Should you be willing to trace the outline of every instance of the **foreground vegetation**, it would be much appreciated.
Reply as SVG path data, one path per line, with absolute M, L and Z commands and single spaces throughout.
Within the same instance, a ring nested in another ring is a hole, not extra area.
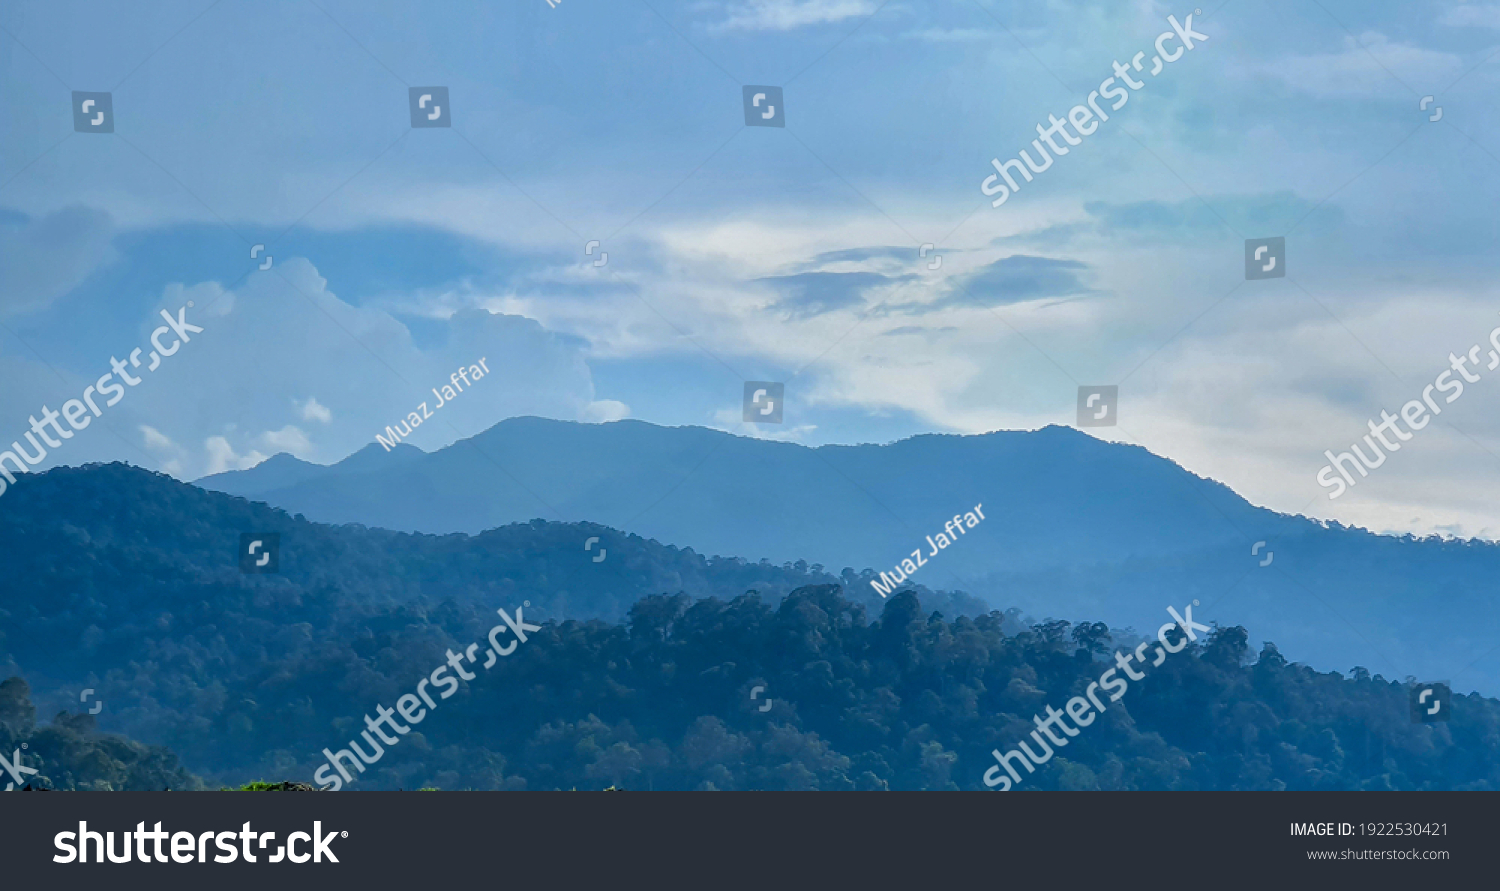
M 1031 717 L 1078 694 L 1137 639 L 1096 624 L 1043 623 L 1022 629 L 1003 613 L 951 620 L 924 612 L 911 591 L 894 596 L 877 619 L 831 585 L 800 588 L 772 607 L 752 593 L 730 601 L 654 595 L 634 604 L 625 623 L 549 621 L 518 654 L 461 686 L 347 788 L 540 789 L 978 789 L 994 748 L 1009 749 L 1034 729 Z M 1500 789 L 1500 703 L 1475 696 L 1455 697 L 1451 724 L 1412 724 L 1406 685 L 1355 669 L 1349 678 L 1287 663 L 1271 644 L 1251 658 L 1244 628 L 1217 629 L 1149 673 L 1024 784 L 1027 789 Z M 349 645 L 266 666 L 263 676 L 224 695 L 253 702 L 268 713 L 253 723 L 226 723 L 222 749 L 196 755 L 219 775 L 310 777 L 323 747 L 344 748 L 379 703 L 389 706 L 461 641 L 482 640 L 490 615 L 448 604 L 439 612 L 452 642 L 425 625 L 389 621 Z M 1 686 L 0 746 L 27 738 L 56 788 L 200 788 L 167 753 L 89 731 L 82 718 L 62 716 L 48 729 L 33 728 L 22 704 L 24 684 L 15 679 Z

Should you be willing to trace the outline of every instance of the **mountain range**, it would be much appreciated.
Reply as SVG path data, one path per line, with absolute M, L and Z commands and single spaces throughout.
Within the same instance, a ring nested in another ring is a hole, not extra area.
M 397 532 L 354 524 L 329 525 L 125 464 L 59 468 L 19 477 L 0 506 L 0 676 L 26 678 L 32 704 L 63 730 L 42 754 L 48 778 L 66 788 L 186 788 L 170 755 L 138 749 L 147 764 L 93 731 L 90 700 L 100 729 L 168 749 L 211 785 L 312 777 L 327 754 L 360 734 L 363 716 L 465 654 L 476 672 L 451 701 L 356 782 L 364 788 L 979 788 L 992 751 L 1031 731 L 1031 712 L 1080 692 L 1122 653 L 1150 644 L 1166 612 L 1150 615 L 1141 635 L 1096 621 L 1027 623 L 1016 608 L 996 613 L 968 594 L 905 588 L 885 599 L 871 591 L 872 573 L 702 554 L 597 524 L 530 520 L 471 535 Z M 1223 623 L 1232 603 L 1273 616 L 1286 607 L 1313 633 L 1296 645 L 1328 661 L 1341 626 L 1325 604 L 1357 592 L 1347 579 L 1312 589 L 1305 603 L 1277 603 L 1248 581 L 1281 565 L 1253 562 L 1218 610 L 1206 601 L 1189 614 L 1220 626 L 1160 667 L 1069 758 L 1027 780 L 1040 788 L 1492 788 L 1497 704 L 1456 688 L 1450 724 L 1413 724 L 1406 685 L 1355 666 L 1347 678 L 1289 663 L 1273 645 L 1251 650 L 1246 628 Z M 1474 544 L 1394 540 L 1331 528 L 1323 559 L 1338 567 L 1381 558 L 1360 581 L 1402 579 L 1425 567 L 1446 594 L 1433 608 L 1446 627 L 1388 621 L 1372 642 L 1390 654 L 1393 641 L 1420 653 L 1427 637 L 1479 644 L 1495 636 L 1481 586 L 1448 584 L 1486 571 L 1493 550 Z M 500 607 L 541 628 L 521 657 L 480 666 Z M 1094 584 L 1100 566 L 1081 564 L 1014 590 L 1044 605 Z M 276 571 L 260 574 L 240 562 L 243 534 L 279 536 Z M 1423 595 L 1390 588 L 1355 617 L 1368 624 L 1423 603 Z M 1192 592 L 1153 574 L 1140 604 L 1185 608 Z M 32 706 L 0 707 L 0 742 L 41 741 L 22 719 Z M 1163 558 L 1149 565 L 1187 580 L 1222 566 Z M 121 752 L 107 763 L 81 754 L 87 746 Z M 1144 561 L 1104 567 L 1126 580 Z
M 375 443 L 331 467 L 311 464 L 283 453 L 253 468 L 199 479 L 204 488 L 268 503 L 314 520 L 438 534 L 471 533 L 534 519 L 595 523 L 700 553 L 849 569 L 861 577 L 897 566 L 944 528 L 946 522 L 982 504 L 985 520 L 927 559 L 911 579 L 930 588 L 963 590 L 999 608 L 1016 607 L 1032 615 L 1092 619 L 1150 630 L 1190 603 L 1206 619 L 1248 627 L 1292 658 L 1325 669 L 1348 670 L 1356 664 L 1390 676 L 1452 681 L 1458 687 L 1500 692 L 1500 619 L 1489 584 L 1500 570 L 1500 546 L 1491 543 L 1391 536 L 1268 510 L 1141 447 L 1104 442 L 1064 426 L 973 435 L 922 435 L 888 444 L 801 446 L 696 427 L 664 427 L 638 421 L 589 424 L 525 417 L 511 419 L 431 454 L 403 444 L 390 451 Z

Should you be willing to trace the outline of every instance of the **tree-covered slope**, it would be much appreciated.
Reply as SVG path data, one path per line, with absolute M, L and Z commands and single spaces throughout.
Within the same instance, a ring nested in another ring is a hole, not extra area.
M 205 788 L 201 780 L 182 768 L 176 756 L 161 747 L 147 746 L 123 737 L 98 732 L 90 714 L 59 713 L 49 725 L 38 725 L 27 682 L 17 676 L 0 682 L 0 752 L 23 779 L 19 784 L 8 770 L 0 770 L 0 788 L 64 791 L 193 791 Z
M 215 787 L 265 779 L 310 782 L 328 750 L 346 749 L 374 717 L 477 645 L 480 660 L 500 607 L 538 626 L 524 646 L 456 687 L 351 784 L 351 788 L 447 788 L 980 789 L 994 749 L 1009 750 L 1028 736 L 1049 705 L 1060 709 L 1140 641 L 1099 624 L 1022 623 L 1016 610 L 986 613 L 961 595 L 905 591 L 881 602 L 857 576 L 843 589 L 819 568 L 711 559 L 587 524 L 529 523 L 469 536 L 425 536 L 317 524 L 120 464 L 60 470 L 20 480 L 0 503 L 0 654 L 6 673 L 27 677 L 44 712 L 77 708 L 82 687 L 104 702 L 99 726 L 169 750 Z M 1243 628 L 1219 630 L 1164 661 L 1020 786 L 1024 789 L 1500 788 L 1500 703 L 1473 695 L 1454 698 L 1451 723 L 1412 724 L 1406 685 L 1354 670 L 1349 678 L 1288 663 L 1270 646 L 1253 658 Z M 243 575 L 235 559 L 241 531 L 280 532 L 282 574 Z M 128 768 L 66 781 L 133 785 Z M 1156 620 L 1192 596 L 1161 590 Z M 609 553 L 597 564 L 582 539 L 596 534 Z

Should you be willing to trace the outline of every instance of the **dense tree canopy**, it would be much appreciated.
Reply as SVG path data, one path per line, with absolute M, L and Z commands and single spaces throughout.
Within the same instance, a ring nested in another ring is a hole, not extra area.
M 202 781 L 182 768 L 175 755 L 159 747 L 149 747 L 121 737 L 97 732 L 92 715 L 60 713 L 49 726 L 37 726 L 29 687 L 22 678 L 12 677 L 0 683 L 0 752 L 8 759 L 20 751 L 22 766 L 38 771 L 34 774 L 21 772 L 26 783 L 18 785 L 9 774 L 0 775 L 0 787 L 85 791 L 187 791 L 204 789 Z
M 28 697 L 15 680 L 0 699 L 0 750 L 27 742 L 58 788 L 187 788 L 194 782 L 163 752 L 95 733 L 89 716 L 60 716 L 49 728 L 34 727 L 30 701 L 74 709 L 84 686 L 106 702 L 103 726 L 173 752 L 214 787 L 260 780 L 310 782 L 328 750 L 345 749 L 380 705 L 390 709 L 453 654 L 485 641 L 501 607 L 542 626 L 521 649 L 457 687 L 348 788 L 600 789 L 981 789 L 993 749 L 1010 750 L 1035 728 L 1032 718 L 1080 693 L 1139 639 L 1102 623 L 1027 622 L 1015 611 L 989 611 L 963 595 L 904 590 L 881 602 L 857 573 L 712 558 L 622 535 L 610 543 L 609 562 L 591 563 L 581 541 L 604 527 L 536 521 L 473 536 L 416 536 L 307 523 L 270 509 L 118 465 L 56 471 L 17 483 L 0 513 L 0 656 L 35 688 Z M 1153 669 L 1019 788 L 1030 789 L 1500 789 L 1500 703 L 1475 696 L 1455 698 L 1452 723 L 1413 724 L 1407 685 L 1355 668 L 1349 678 L 1289 663 L 1269 644 L 1252 659 L 1245 628 L 1216 629 Z M 283 575 L 242 575 L 233 561 L 238 534 L 250 530 L 283 532 Z
M 1099 650 L 1129 652 L 1138 640 L 1091 624 L 1045 623 L 1008 635 L 1003 614 L 950 620 L 924 614 L 911 591 L 893 597 L 876 622 L 832 585 L 797 590 L 773 609 L 753 593 L 730 601 L 659 595 L 641 600 L 624 623 L 549 621 L 514 655 L 460 687 L 348 788 L 475 789 L 981 789 L 993 748 L 1010 749 L 1034 729 L 1033 717 L 1079 693 L 1114 661 Z M 1495 789 L 1500 702 L 1459 696 L 1451 724 L 1413 724 L 1406 685 L 1356 670 L 1352 679 L 1288 663 L 1269 645 L 1251 662 L 1243 628 L 1217 629 L 1153 669 L 1021 787 L 1031 789 Z M 388 706 L 465 641 L 482 641 L 490 616 L 450 604 L 443 610 L 450 637 L 396 615 L 367 637 L 276 665 L 221 691 L 203 736 L 182 732 L 183 716 L 169 716 L 191 762 L 234 784 L 264 776 L 307 782 L 324 748 L 343 749 L 379 703 Z M 138 787 L 134 773 L 112 766 L 109 788 Z M 56 734 L 76 734 L 79 719 L 62 716 Z M 54 775 L 60 784 L 88 785 L 73 770 Z M 7 704 L 0 721 L 12 725 L 18 708 Z

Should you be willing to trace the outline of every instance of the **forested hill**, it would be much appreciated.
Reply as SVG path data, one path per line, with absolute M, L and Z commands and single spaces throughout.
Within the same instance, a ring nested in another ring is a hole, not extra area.
M 94 624 L 110 638 L 154 633 L 134 625 L 191 609 L 217 610 L 232 599 L 265 601 L 285 618 L 343 607 L 343 599 L 359 605 L 452 599 L 503 602 L 530 599 L 541 617 L 620 619 L 641 595 L 693 591 L 695 596 L 733 597 L 753 589 L 774 600 L 800 585 L 865 580 L 869 574 L 838 577 L 818 565 L 751 563 L 737 557 L 709 557 L 591 523 L 522 522 L 476 534 L 407 534 L 353 524 L 336 526 L 314 523 L 266 505 L 201 489 L 128 464 L 60 468 L 20 478 L 0 499 L 0 557 L 6 567 L 0 608 L 32 610 L 25 633 L 7 642 L 22 653 L 54 626 L 69 634 Z M 246 576 L 237 562 L 241 534 L 280 534 L 280 572 Z M 950 612 L 982 613 L 986 605 L 964 595 L 927 595 L 929 601 Z M 865 581 L 859 596 L 872 605 L 881 599 Z
M 464 684 L 348 788 L 541 789 L 981 789 L 995 749 L 1010 750 L 1036 730 L 1034 717 L 1079 695 L 1137 641 L 1096 624 L 1047 623 L 1010 635 L 1000 614 L 950 621 L 924 611 L 910 591 L 893 596 L 875 621 L 831 585 L 798 589 L 773 609 L 752 594 L 730 601 L 658 595 L 635 603 L 627 624 L 548 622 L 518 652 Z M 1023 774 L 1023 790 L 1235 789 L 1500 789 L 1500 701 L 1456 696 L 1450 723 L 1412 724 L 1406 686 L 1357 669 L 1350 678 L 1287 664 L 1272 646 L 1249 654 L 1243 628 L 1214 630 L 1152 668 L 1033 774 Z M 158 727 L 202 725 L 179 735 L 189 761 L 215 765 L 220 783 L 266 778 L 307 782 L 326 747 L 339 749 L 364 726 L 357 718 L 390 704 L 443 659 L 444 648 L 481 638 L 494 616 L 476 607 L 445 610 L 440 627 L 412 614 L 378 615 L 374 633 L 342 645 L 329 639 L 316 651 L 277 659 L 258 675 L 202 689 L 197 714 L 157 714 Z M 159 672 L 159 688 L 183 683 L 181 674 Z
M 148 742 L 167 744 L 203 769 L 254 762 L 279 742 L 270 732 L 311 671 L 335 689 L 364 675 L 359 663 L 378 650 L 382 635 L 402 629 L 424 647 L 445 636 L 455 617 L 528 602 L 528 618 L 623 618 L 632 604 L 650 593 L 734 598 L 754 589 L 771 603 L 798 586 L 837 580 L 819 567 L 782 566 L 703 556 L 591 524 L 524 523 L 476 535 L 414 535 L 353 526 L 325 526 L 124 464 L 63 468 L 21 477 L 0 498 L 0 675 L 25 677 L 43 714 L 77 708 L 79 691 L 93 687 L 106 703 L 102 725 Z M 248 532 L 280 534 L 280 573 L 244 575 L 237 561 L 241 535 Z M 949 613 L 982 614 L 986 607 L 962 595 L 923 595 Z M 244 691 L 270 677 L 280 678 L 275 698 Z M 868 603 L 879 600 L 868 584 L 847 576 Z
M 0 682 L 0 754 L 10 761 L 24 782 L 17 783 L 7 770 L 0 777 L 0 788 L 43 790 L 92 791 L 197 791 L 205 788 L 201 780 L 182 768 L 175 755 L 159 747 L 149 747 L 123 737 L 97 732 L 95 719 L 87 713 L 59 713 L 50 724 L 39 724 L 26 681 L 13 676 Z
M 588 525 L 533 523 L 467 536 L 413 536 L 355 527 L 326 527 L 123 465 L 105 464 L 22 478 L 0 501 L 0 677 L 25 676 L 43 713 L 79 709 L 79 690 L 94 688 L 100 728 L 176 752 L 185 768 L 219 786 L 263 779 L 311 782 L 326 749 L 346 748 L 380 706 L 391 708 L 453 654 L 486 639 L 501 606 L 542 627 L 523 648 L 458 687 L 350 788 L 710 788 L 722 789 L 981 788 L 993 749 L 1010 750 L 1035 729 L 1032 718 L 1080 693 L 1138 641 L 1097 623 L 1017 625 L 1015 613 L 970 611 L 954 598 L 907 590 L 867 608 L 869 586 L 816 585 L 813 570 L 709 559 Z M 1230 627 L 1170 657 L 1020 785 L 1022 789 L 1500 788 L 1500 703 L 1471 695 L 1454 698 L 1451 723 L 1412 724 L 1406 685 L 1356 670 L 1350 678 L 1287 664 L 1272 647 L 1252 655 L 1244 630 Z M 281 575 L 242 575 L 235 555 L 240 531 L 282 533 Z M 1160 606 L 1183 607 L 1191 597 L 1164 589 Z M 585 535 L 599 535 L 607 558 L 583 549 Z

